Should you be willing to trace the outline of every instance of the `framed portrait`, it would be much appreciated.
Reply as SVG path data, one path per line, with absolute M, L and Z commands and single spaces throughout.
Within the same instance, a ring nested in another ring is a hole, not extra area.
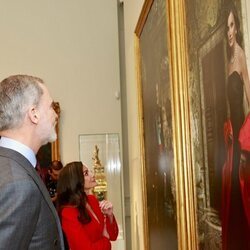
M 190 118 L 192 157 L 192 161 L 196 201 L 195 200 L 197 225 L 198 249 L 230 249 L 249 249 L 250 245 L 249 237 L 250 233 L 249 186 L 249 154 L 241 141 L 242 127 L 249 112 L 248 105 L 250 100 L 249 89 L 250 84 L 249 80 L 247 62 L 247 55 L 245 51 L 249 51 L 248 32 L 246 28 L 247 24 L 246 7 L 248 1 L 214 0 L 209 2 L 204 0 L 198 1 L 185 1 L 187 54 L 188 60 L 188 95 L 190 111 Z
M 140 114 L 141 148 L 143 162 L 142 175 L 144 183 L 143 190 L 144 216 L 147 223 L 145 227 L 145 249 L 152 249 L 156 246 L 167 248 L 168 235 L 170 231 L 176 245 L 172 249 L 226 249 L 250 249 L 250 149 L 247 145 L 250 140 L 249 109 L 250 99 L 249 62 L 249 15 L 250 3 L 245 0 L 199 0 L 152 0 L 145 2 L 136 29 L 136 40 L 139 104 Z M 157 241 L 154 235 L 158 232 Z M 165 238 L 161 242 L 161 236 Z
M 190 147 L 183 148 L 183 145 L 190 145 L 189 124 L 184 122 L 189 120 L 188 106 L 183 105 L 183 93 L 185 93 L 184 101 L 188 102 L 186 92 L 186 72 L 179 72 L 180 66 L 185 65 L 185 60 L 179 60 L 185 53 L 184 33 L 180 32 L 184 25 L 184 1 L 146 0 L 143 6 L 135 31 L 137 66 L 140 135 L 141 141 L 141 149 L 143 189 L 143 214 L 145 223 L 144 228 L 145 249 L 192 249 L 196 244 L 196 234 L 194 213 L 193 185 L 187 184 L 192 180 L 191 155 Z

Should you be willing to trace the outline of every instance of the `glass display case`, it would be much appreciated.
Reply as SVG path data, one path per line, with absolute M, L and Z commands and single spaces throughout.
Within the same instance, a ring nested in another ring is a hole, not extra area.
M 80 160 L 89 167 L 90 170 L 95 171 L 97 165 L 102 168 L 106 183 L 107 183 L 105 191 L 105 198 L 112 202 L 114 209 L 114 213 L 119 227 L 119 231 L 118 240 L 124 240 L 124 217 L 123 194 L 122 171 L 121 153 L 120 149 L 119 134 L 81 134 L 79 137 L 79 144 Z

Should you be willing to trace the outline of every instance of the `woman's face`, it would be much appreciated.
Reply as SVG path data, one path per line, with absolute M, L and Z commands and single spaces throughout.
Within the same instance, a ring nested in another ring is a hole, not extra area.
M 89 170 L 84 164 L 83 167 L 83 172 L 85 184 L 84 185 L 84 191 L 86 192 L 90 191 L 90 189 L 94 188 L 97 184 L 94 176 L 92 172 L 90 171 Z
M 232 12 L 231 11 L 228 17 L 227 28 L 228 43 L 231 48 L 234 44 L 235 44 L 236 40 L 237 29 L 236 28 L 235 20 L 234 16 Z

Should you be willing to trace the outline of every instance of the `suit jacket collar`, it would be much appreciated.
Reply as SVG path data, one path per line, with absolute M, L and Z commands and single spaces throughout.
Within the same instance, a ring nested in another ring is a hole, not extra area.
M 0 147 L 4 147 L 10 149 L 11 149 L 20 153 L 26 158 L 30 161 L 34 168 L 36 165 L 36 161 L 37 163 L 36 157 L 34 152 L 31 148 L 24 144 L 19 141 L 16 140 L 11 138 L 5 137 L 1 137 L 0 142 Z

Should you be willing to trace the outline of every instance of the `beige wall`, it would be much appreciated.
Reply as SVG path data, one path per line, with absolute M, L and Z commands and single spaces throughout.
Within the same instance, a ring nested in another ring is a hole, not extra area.
M 119 54 L 117 11 L 117 2 L 113 0 L 73 0 L 1 0 L 0 30 L 1 34 L 0 59 L 0 80 L 12 74 L 27 74 L 39 76 L 45 80 L 54 99 L 60 102 L 61 109 L 60 130 L 60 140 L 61 156 L 63 163 L 79 159 L 79 135 L 97 133 L 117 133 L 121 136 L 121 100 L 115 96 L 120 93 Z M 115 243 L 115 249 L 124 249 L 124 240 Z
M 144 250 L 143 229 L 144 222 L 142 216 L 142 200 L 141 177 L 141 164 L 139 142 L 138 119 L 138 107 L 137 92 L 135 51 L 134 42 L 135 36 L 134 32 L 141 10 L 144 0 L 124 0 L 124 23 L 125 51 L 126 85 L 127 107 L 127 115 L 128 119 L 127 123 L 128 139 L 128 156 L 130 179 L 130 187 L 131 225 L 132 250 Z
M 78 138 L 79 134 L 106 133 L 121 133 L 121 100 L 116 98 L 115 94 L 120 91 L 119 57 L 118 47 L 117 4 L 115 0 L 76 0 L 72 1 L 64 0 L 21 0 L 1 0 L 0 28 L 1 32 L 0 61 L 0 80 L 11 74 L 24 73 L 39 76 L 45 80 L 55 100 L 60 102 L 61 108 L 60 135 L 61 156 L 64 163 L 79 159 L 79 145 Z M 128 165 L 124 168 L 129 168 L 130 182 L 125 175 L 126 183 L 130 183 L 131 233 L 132 243 L 132 250 L 144 250 L 142 207 L 140 150 L 139 145 L 137 93 L 136 71 L 134 47 L 134 32 L 144 0 L 125 0 L 123 5 L 124 11 L 124 76 L 125 92 L 121 96 L 126 98 L 125 116 L 127 117 L 122 126 L 126 128 Z
M 54 99 L 60 102 L 61 108 L 61 122 L 60 126 L 61 148 L 61 154 L 63 162 L 79 159 L 79 147 L 78 138 L 79 134 L 115 132 L 121 134 L 121 115 L 120 100 L 116 100 L 115 93 L 120 91 L 118 42 L 117 7 L 115 0 L 104 0 L 90 1 L 76 0 L 72 1 L 64 0 L 36 0 L 9 1 L 1 0 L 0 28 L 1 32 L 0 61 L 0 79 L 12 74 L 25 73 L 39 76 L 45 80 Z

